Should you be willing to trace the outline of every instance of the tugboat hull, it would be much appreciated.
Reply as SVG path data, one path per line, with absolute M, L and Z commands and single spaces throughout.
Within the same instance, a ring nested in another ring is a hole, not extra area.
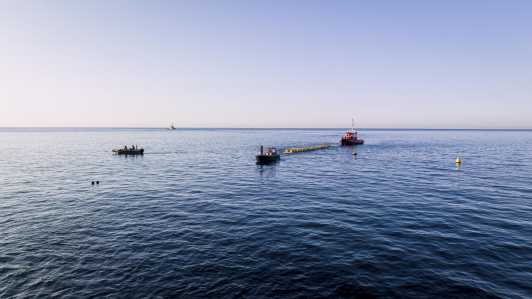
M 364 142 L 364 140 L 360 139 L 354 140 L 350 140 L 343 138 L 342 138 L 340 142 L 341 142 L 341 145 L 354 145 L 363 144 Z

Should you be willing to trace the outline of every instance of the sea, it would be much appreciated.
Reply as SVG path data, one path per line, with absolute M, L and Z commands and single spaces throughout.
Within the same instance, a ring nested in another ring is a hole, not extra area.
M 366 143 L 355 146 L 339 146 L 346 129 L 208 129 L 82 128 L 0 128 L 0 298 L 532 298 L 532 131 L 490 130 L 393 130 L 359 129 L 358 134 Z M 257 166 L 255 156 L 259 154 L 261 146 L 278 148 L 284 154 L 277 163 Z M 112 150 L 135 145 L 145 150 L 142 156 L 115 155 Z M 326 145 L 332 146 L 315 150 L 285 154 L 286 149 Z M 458 154 L 463 163 L 455 164 Z

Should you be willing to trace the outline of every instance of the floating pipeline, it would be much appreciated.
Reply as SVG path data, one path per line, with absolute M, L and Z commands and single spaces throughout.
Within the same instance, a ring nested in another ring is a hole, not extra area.
M 295 153 L 299 152 L 310 151 L 314 150 L 327 148 L 331 146 L 328 144 L 324 144 L 326 145 L 320 145 L 316 146 L 297 148 L 287 149 L 286 148 L 285 153 Z

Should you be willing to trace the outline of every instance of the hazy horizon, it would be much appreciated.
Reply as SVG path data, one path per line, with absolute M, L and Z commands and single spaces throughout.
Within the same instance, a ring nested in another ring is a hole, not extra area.
M 219 130 L 229 129 L 246 130 L 318 130 L 345 130 L 349 132 L 350 128 L 334 127 L 320 127 L 322 128 L 314 127 L 175 127 L 176 130 L 183 129 L 183 130 L 192 129 L 204 130 L 208 129 Z M 364 130 L 415 130 L 436 130 L 462 131 L 460 130 L 469 131 L 467 130 L 476 131 L 532 131 L 532 129 L 510 129 L 488 128 L 479 129 L 465 128 L 355 128 L 355 131 Z M 0 127 L 0 129 L 157 129 L 166 130 L 166 128 L 160 127 L 64 127 L 46 127 L 42 126 L 40 127 Z
M 236 1 L 101 1 L 79 2 L 51 1 L 0 1 L 0 78 L 0 127 L 113 127 L 164 128 L 173 123 L 177 128 L 350 128 L 351 119 L 355 120 L 357 128 L 409 129 L 532 129 L 532 17 L 532 1 L 430 1 L 278 1 L 258 2 Z

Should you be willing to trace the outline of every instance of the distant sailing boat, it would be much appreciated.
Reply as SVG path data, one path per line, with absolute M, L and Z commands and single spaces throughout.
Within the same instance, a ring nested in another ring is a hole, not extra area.
M 175 130 L 175 127 L 173 126 L 173 122 L 171 126 L 166 129 L 168 130 Z

